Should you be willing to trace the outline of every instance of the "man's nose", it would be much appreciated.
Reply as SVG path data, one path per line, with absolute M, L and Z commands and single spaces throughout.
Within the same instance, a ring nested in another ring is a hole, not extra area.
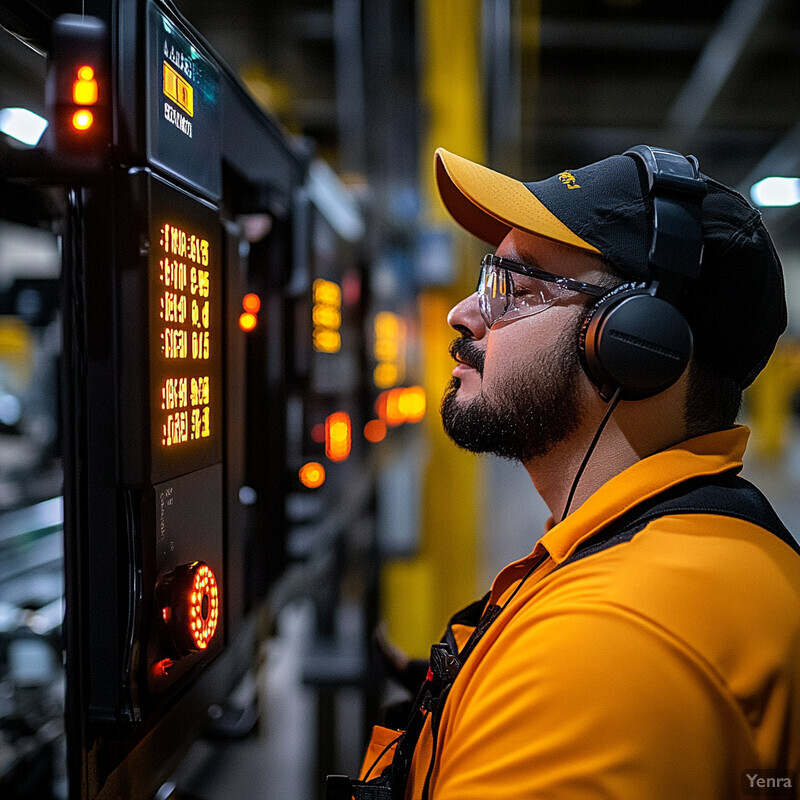
M 468 334 L 478 341 L 489 331 L 480 311 L 477 291 L 471 295 L 464 298 L 450 310 L 447 319 L 449 325 L 461 334 Z

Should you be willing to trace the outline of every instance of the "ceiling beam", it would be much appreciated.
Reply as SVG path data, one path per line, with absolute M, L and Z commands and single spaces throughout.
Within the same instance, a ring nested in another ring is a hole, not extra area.
M 683 22 L 677 23 L 624 21 L 620 20 L 542 18 L 540 30 L 534 20 L 523 16 L 521 24 L 521 39 L 523 46 L 539 46 L 544 50 L 568 49 L 574 51 L 598 50 L 602 51 L 663 53 L 682 52 L 697 52 L 703 47 L 713 27 L 706 23 Z
M 686 150 L 691 138 L 704 121 L 713 103 L 728 79 L 772 0 L 732 0 L 715 31 L 709 39 L 692 72 L 666 116 L 664 131 L 665 139 L 668 135 L 678 149 Z

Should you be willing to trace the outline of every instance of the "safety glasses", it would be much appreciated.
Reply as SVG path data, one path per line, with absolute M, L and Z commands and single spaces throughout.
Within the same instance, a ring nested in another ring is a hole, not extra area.
M 501 319 L 505 322 L 537 314 L 577 293 L 581 293 L 597 297 L 604 295 L 608 289 L 537 269 L 509 259 L 488 254 L 483 258 L 477 289 L 479 308 L 486 325 L 490 328 Z

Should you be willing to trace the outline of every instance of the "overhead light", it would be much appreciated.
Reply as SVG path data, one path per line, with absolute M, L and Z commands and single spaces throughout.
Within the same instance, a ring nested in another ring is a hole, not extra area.
M 758 206 L 767 207 L 783 207 L 792 206 L 800 203 L 800 178 L 794 177 L 781 177 L 773 176 L 762 179 L 751 187 L 751 198 Z
M 47 120 L 26 108 L 0 108 L 0 131 L 13 138 L 27 145 L 37 145 L 48 124 Z

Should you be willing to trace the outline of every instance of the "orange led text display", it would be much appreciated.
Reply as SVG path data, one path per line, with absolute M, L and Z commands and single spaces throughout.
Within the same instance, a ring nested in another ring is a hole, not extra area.
M 157 388 L 162 413 L 161 428 L 161 445 L 170 448 L 212 436 L 211 421 L 211 408 L 217 401 L 208 363 L 212 357 L 216 335 L 212 323 L 211 306 L 219 301 L 210 277 L 210 253 L 208 240 L 194 232 L 188 231 L 170 222 L 164 222 L 160 227 L 158 266 L 159 295 L 157 308 L 161 359 L 168 365 L 167 374 Z

